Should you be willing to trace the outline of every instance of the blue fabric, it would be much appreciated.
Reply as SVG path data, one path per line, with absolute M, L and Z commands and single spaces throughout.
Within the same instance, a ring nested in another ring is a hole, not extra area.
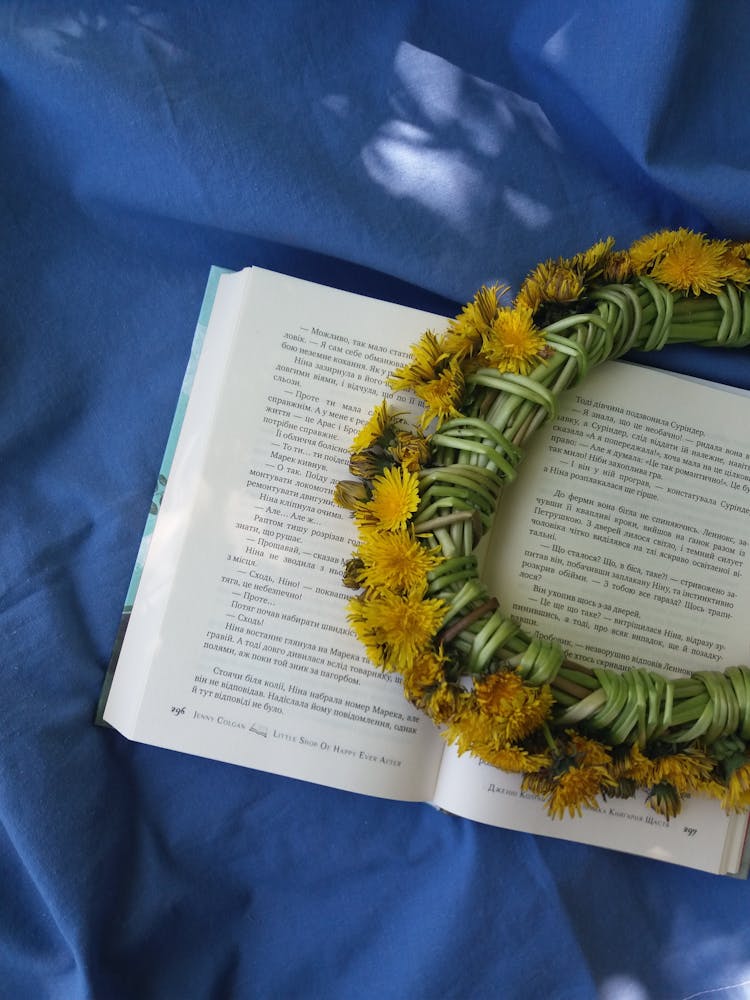
M 576 251 L 611 233 L 624 246 L 641 233 L 676 224 L 750 239 L 750 117 L 746 109 L 750 8 L 743 3 L 475 2 L 173 2 L 120 4 L 77 0 L 0 7 L 0 527 L 0 873 L 0 996 L 61 998 L 388 997 L 616 998 L 746 996 L 750 976 L 749 885 L 635 858 L 481 827 L 419 806 L 383 802 L 140 746 L 92 726 L 92 718 L 184 368 L 209 266 L 261 265 L 435 310 L 450 309 L 487 279 L 517 283 L 539 259 Z M 648 361 L 749 387 L 750 355 L 682 349 Z

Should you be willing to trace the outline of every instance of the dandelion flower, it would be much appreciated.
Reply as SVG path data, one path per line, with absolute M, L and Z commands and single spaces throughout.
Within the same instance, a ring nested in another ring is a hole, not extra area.
M 347 607 L 347 617 L 353 632 L 364 647 L 368 657 L 375 665 L 384 669 L 390 669 L 386 659 L 386 648 L 381 636 L 371 619 L 369 602 L 360 596 L 349 601 Z
M 516 300 L 516 306 L 529 309 L 532 314 L 544 303 L 570 303 L 579 299 L 585 287 L 580 272 L 568 261 L 559 258 L 557 261 L 549 260 L 538 265 L 528 276 L 522 285 Z
M 654 811 L 668 819 L 674 818 L 681 812 L 682 800 L 680 793 L 669 781 L 660 781 L 651 788 L 647 797 L 648 804 Z
M 485 713 L 479 709 L 476 695 L 472 694 L 467 702 L 466 711 L 458 718 L 451 723 L 443 735 L 447 742 L 456 746 L 459 755 L 468 752 L 499 768 L 512 772 L 529 772 L 536 771 L 551 762 L 550 753 L 532 754 L 513 743 L 507 736 L 509 727 L 502 717 Z
M 611 773 L 612 758 L 607 748 L 597 741 L 580 735 L 571 730 L 560 738 L 557 754 L 549 767 L 524 776 L 522 787 L 545 798 L 548 814 L 553 818 L 563 818 L 566 813 L 572 817 L 581 815 L 583 808 L 598 809 L 597 796 L 612 788 L 614 784 Z
M 474 355 L 481 347 L 483 337 L 487 333 L 499 310 L 499 300 L 508 290 L 507 286 L 492 285 L 480 287 L 473 300 L 465 305 L 462 311 L 449 325 L 449 329 L 444 339 L 444 349 L 451 355 L 461 360 Z
M 447 743 L 456 746 L 459 755 L 469 752 L 482 757 L 484 752 L 496 750 L 507 742 L 504 738 L 504 733 L 497 724 L 497 720 L 479 711 L 475 694 L 471 693 L 466 704 L 467 711 L 452 719 L 443 735 Z
M 368 622 L 376 641 L 388 647 L 388 662 L 402 670 L 413 664 L 417 656 L 428 647 L 440 628 L 445 615 L 446 605 L 442 600 L 434 598 L 424 599 L 418 592 L 401 596 L 387 591 L 366 602 Z
M 541 753 L 533 753 L 519 746 L 508 744 L 498 749 L 482 749 L 477 755 L 491 765 L 509 773 L 532 773 L 550 765 L 551 756 L 548 751 Z
M 550 351 L 543 335 L 532 323 L 532 310 L 525 306 L 519 305 L 512 309 L 505 308 L 500 311 L 483 343 L 483 356 L 489 367 L 494 367 L 503 372 L 527 374 Z
M 503 716 L 507 715 L 508 711 L 523 703 L 525 686 L 520 673 L 516 670 L 505 670 L 489 674 L 475 682 L 474 689 L 478 705 L 487 715 Z
M 714 762 L 700 748 L 692 748 L 674 753 L 647 755 L 635 744 L 630 751 L 624 774 L 634 780 L 643 787 L 649 788 L 664 781 L 668 782 L 682 794 L 700 789 L 709 777 L 714 767 Z
M 400 423 L 399 419 L 401 415 L 391 410 L 385 400 L 383 403 L 376 407 L 373 413 L 365 425 L 360 429 L 353 442 L 351 451 L 355 453 L 362 452 L 376 444 L 381 444 L 385 445 L 393 439 Z
M 585 284 L 600 276 L 603 272 L 611 255 L 614 244 L 614 239 L 610 237 L 605 240 L 599 241 L 584 252 L 574 255 L 570 263 L 573 270 L 580 274 Z
M 626 282 L 633 276 L 633 263 L 629 252 L 625 250 L 614 252 L 610 254 L 603 268 L 602 276 L 605 281 L 621 284 Z
M 640 274 L 648 272 L 654 264 L 661 260 L 674 244 L 687 230 L 682 229 L 677 231 L 671 230 L 664 230 L 642 237 L 633 243 L 629 251 L 629 256 L 633 267 L 636 273 Z
M 387 465 L 387 458 L 382 454 L 376 454 L 371 450 L 364 451 L 351 454 L 349 462 L 349 472 L 360 479 L 369 481 L 374 479 L 383 472 Z
M 428 462 L 430 455 L 430 447 L 429 440 L 421 433 L 415 433 L 403 431 L 398 433 L 396 440 L 389 450 L 393 458 L 406 469 L 411 472 L 417 472 Z
M 603 776 L 597 768 L 583 766 L 571 765 L 555 779 L 545 797 L 548 813 L 551 818 L 563 819 L 566 813 L 572 817 L 581 816 L 583 807 L 595 810 L 599 808 L 597 797 L 602 792 Z
M 428 572 L 437 566 L 442 559 L 438 550 L 429 550 L 417 540 L 412 530 L 402 529 L 392 532 L 372 532 L 367 535 L 357 551 L 364 567 L 359 574 L 362 585 L 369 589 L 385 589 L 400 592 L 424 591 Z
M 568 740 L 569 751 L 574 754 L 577 762 L 589 767 L 604 767 L 609 768 L 612 762 L 611 750 L 598 740 L 583 736 L 573 730 L 567 730 L 566 735 Z
M 441 339 L 431 331 L 426 331 L 416 344 L 412 346 L 412 361 L 398 369 L 391 375 L 388 381 L 393 390 L 415 389 L 424 383 L 432 381 L 437 377 L 443 364 L 448 362 L 449 358 Z
M 354 557 L 346 561 L 343 574 L 343 582 L 344 586 L 350 589 L 358 589 L 362 586 L 361 579 L 361 572 L 363 568 L 362 560 Z
M 432 381 L 420 384 L 415 389 L 415 394 L 425 402 L 427 408 L 421 418 L 422 427 L 426 427 L 435 419 L 438 426 L 445 420 L 461 416 L 458 406 L 464 393 L 464 377 L 461 368 L 456 359 L 452 359 L 450 365 L 446 368 Z
M 721 801 L 724 809 L 728 811 L 740 811 L 750 808 L 750 761 L 746 761 L 733 769 L 726 782 L 726 789 Z
M 442 681 L 435 689 L 431 690 L 425 699 L 424 711 L 438 725 L 453 723 L 464 717 L 471 695 L 457 685 Z
M 422 708 L 424 699 L 428 690 L 437 688 L 444 679 L 444 666 L 446 658 L 442 648 L 438 651 L 429 649 L 418 654 L 412 663 L 408 666 L 403 675 L 404 691 L 405 697 Z
M 726 278 L 742 288 L 746 287 L 750 281 L 750 264 L 748 260 L 748 250 L 750 244 L 729 243 L 726 248 L 722 262 L 722 268 Z
M 341 481 L 335 486 L 333 497 L 335 503 L 342 508 L 352 511 L 357 510 L 368 498 L 368 492 L 366 488 L 362 483 L 354 481 Z
M 718 294 L 726 278 L 723 263 L 726 247 L 725 241 L 713 241 L 700 234 L 682 230 L 679 237 L 653 266 L 651 274 L 654 279 L 662 283 L 674 292 L 691 292 L 696 295 L 701 293 Z
M 397 466 L 385 470 L 382 475 L 376 478 L 372 485 L 372 496 L 368 503 L 359 503 L 355 510 L 355 517 L 361 527 L 373 527 L 379 530 L 392 530 L 403 529 L 413 513 L 417 510 L 419 503 L 418 478 L 416 474 Z
M 476 681 L 474 685 L 476 700 L 482 714 L 492 720 L 492 726 L 498 745 L 519 742 L 538 729 L 549 716 L 554 700 L 548 685 L 537 687 L 525 684 L 518 671 L 500 671 Z

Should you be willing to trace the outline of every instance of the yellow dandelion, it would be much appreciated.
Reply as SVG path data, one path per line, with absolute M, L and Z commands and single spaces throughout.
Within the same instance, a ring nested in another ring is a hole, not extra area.
M 433 381 L 439 375 L 441 368 L 449 359 L 441 339 L 431 331 L 426 331 L 418 342 L 412 346 L 412 361 L 398 369 L 388 378 L 388 383 L 394 390 L 415 389 L 424 383 Z
M 377 456 L 370 451 L 354 452 L 350 457 L 349 464 L 349 472 L 353 475 L 364 480 L 372 480 L 384 470 L 384 460 L 382 456 Z
M 598 809 L 597 796 L 611 790 L 615 785 L 611 772 L 612 758 L 608 748 L 599 742 L 570 730 L 558 739 L 558 750 L 550 766 L 524 776 L 522 787 L 545 799 L 549 815 L 553 818 L 563 818 L 566 813 L 572 816 L 581 815 L 582 807 Z
M 633 276 L 633 263 L 629 252 L 625 250 L 614 252 L 610 255 L 605 263 L 602 273 L 602 277 L 604 281 L 621 284 L 626 282 Z
M 555 779 L 545 797 L 548 814 L 554 819 L 563 819 L 566 813 L 572 817 L 581 816 L 583 807 L 595 810 L 599 808 L 597 797 L 602 791 L 605 777 L 598 768 L 572 765 Z
M 361 597 L 356 597 L 349 601 L 347 607 L 347 618 L 352 629 L 357 638 L 364 647 L 368 657 L 375 665 L 384 669 L 390 669 L 386 659 L 386 649 L 381 637 L 371 619 L 369 602 Z
M 515 307 L 528 309 L 532 316 L 535 315 L 544 302 L 541 289 L 537 283 L 527 278 L 521 287 L 514 301 Z
M 718 780 L 715 772 L 712 776 L 702 783 L 698 789 L 699 792 L 723 803 L 727 793 L 727 787 Z M 725 805 L 724 808 L 728 811 L 733 811 Z M 746 805 L 750 808 L 750 800 Z M 744 806 L 741 809 L 747 808 Z
M 407 529 L 391 532 L 369 532 L 358 549 L 358 555 L 364 565 L 359 574 L 362 585 L 369 589 L 384 589 L 401 592 L 425 591 L 428 572 L 436 567 L 442 560 L 439 550 L 429 550 L 416 539 L 413 532 Z
M 466 706 L 467 710 L 459 717 L 452 719 L 443 735 L 448 743 L 456 746 L 459 755 L 469 752 L 481 757 L 484 751 L 497 749 L 506 743 L 501 726 L 496 719 L 479 711 L 475 694 L 469 694 Z
M 525 773 L 521 783 L 522 790 L 531 792 L 533 794 L 540 797 L 545 797 L 554 789 L 556 780 L 553 771 L 553 765 L 547 765 L 534 772 Z
M 430 380 L 434 375 L 437 367 L 446 356 L 441 337 L 430 331 L 426 331 L 418 342 L 412 347 L 413 361 L 413 367 L 423 380 Z
M 424 702 L 424 710 L 436 725 L 441 725 L 454 723 L 463 717 L 466 712 L 470 697 L 469 693 L 456 685 L 443 681 L 426 695 Z
M 356 511 L 368 498 L 368 493 L 366 488 L 362 483 L 354 481 L 341 481 L 335 486 L 333 497 L 334 501 L 338 506 L 351 511 Z
M 634 744 L 630 748 L 628 753 L 618 768 L 618 773 L 625 777 L 630 778 L 643 787 L 650 787 L 654 782 L 654 768 L 652 759 L 645 755 L 638 744 Z
M 750 762 L 745 762 L 734 769 L 727 779 L 726 788 L 721 800 L 723 808 L 728 811 L 741 811 L 750 808 Z
M 446 368 L 433 380 L 415 387 L 415 394 L 426 403 L 426 409 L 421 418 L 422 427 L 427 427 L 432 421 L 436 419 L 438 428 L 444 420 L 459 417 L 460 413 L 459 407 L 464 391 L 464 380 L 463 373 L 456 359 L 452 359 L 450 365 Z
M 544 303 L 570 303 L 578 300 L 583 293 L 584 283 L 581 275 L 570 261 L 559 259 L 555 261 L 548 260 L 538 265 L 527 277 L 522 285 L 516 300 L 516 305 L 529 309 L 532 314 Z
M 691 292 L 696 295 L 702 293 L 717 294 L 727 278 L 722 265 L 726 248 L 725 241 L 710 240 L 701 234 L 682 230 L 680 236 L 653 266 L 651 273 L 653 278 L 675 292 Z
M 625 799 L 632 798 L 635 794 L 638 786 L 634 780 L 630 778 L 620 776 L 612 778 L 612 783 L 602 790 L 604 795 L 608 798 L 616 798 Z
M 726 248 L 722 261 L 722 269 L 726 279 L 730 280 L 740 287 L 745 288 L 750 282 L 750 263 L 748 259 L 747 248 L 750 244 L 743 244 L 729 243 Z
M 525 687 L 522 677 L 517 670 L 506 670 L 492 673 L 476 681 L 474 685 L 474 690 L 477 702 L 482 711 L 489 715 L 506 716 L 511 709 L 523 704 Z
M 508 744 L 498 749 L 483 748 L 480 752 L 474 751 L 478 756 L 493 766 L 510 773 L 530 773 L 538 771 L 547 766 L 551 763 L 551 755 L 548 751 L 541 753 L 533 753 L 519 746 Z
M 419 707 L 423 707 L 426 694 L 429 690 L 436 688 L 445 681 L 444 665 L 447 660 L 442 648 L 437 651 L 431 649 L 421 652 L 407 668 L 403 675 L 404 694 L 408 699 Z
M 687 750 L 659 757 L 654 760 L 654 783 L 666 781 L 673 785 L 681 794 L 700 789 L 710 775 L 714 768 L 714 763 L 702 749 L 692 748 Z
M 400 414 L 391 410 L 385 400 L 374 411 L 367 422 L 356 435 L 351 448 L 353 453 L 362 452 L 376 444 L 390 443 L 400 425 Z
M 467 752 L 501 769 L 516 773 L 526 773 L 536 771 L 551 763 L 551 755 L 547 752 L 539 754 L 532 754 L 508 740 L 505 736 L 506 729 L 502 719 L 482 712 L 478 706 L 476 695 L 468 695 L 464 712 L 458 717 L 454 719 L 443 734 L 448 743 L 456 746 L 459 756 Z
M 612 757 L 610 749 L 599 741 L 582 735 L 573 730 L 567 730 L 566 734 L 568 741 L 569 752 L 575 757 L 576 763 L 590 767 L 601 767 L 609 769 L 612 764 Z
M 428 648 L 441 626 L 446 612 L 446 605 L 442 600 L 434 598 L 424 599 L 417 593 L 398 595 L 386 591 L 367 601 L 367 613 L 373 636 L 378 643 L 388 646 L 387 662 L 401 671 L 413 664 L 417 656 Z
M 503 372 L 526 374 L 550 352 L 542 332 L 533 325 L 531 309 L 518 305 L 512 309 L 504 309 L 500 311 L 483 343 L 483 355 L 489 367 L 494 367 Z
M 356 504 L 355 518 L 360 526 L 389 531 L 403 529 L 413 513 L 418 509 L 419 501 L 418 478 L 416 474 L 408 471 L 399 466 L 384 470 L 382 475 L 375 479 L 372 486 L 372 495 L 369 502 Z
M 395 442 L 389 449 L 390 453 L 394 459 L 410 472 L 417 472 L 428 462 L 430 455 L 430 446 L 428 438 L 422 434 L 403 431 L 398 434 Z
M 499 301 L 509 290 L 509 286 L 502 286 L 495 284 L 491 286 L 483 285 L 476 293 L 471 305 L 471 314 L 474 324 L 479 327 L 488 326 L 493 322 L 499 308 Z
M 635 745 L 630 748 L 623 775 L 632 779 L 643 788 L 651 788 L 666 781 L 680 793 L 701 790 L 714 768 L 714 762 L 704 751 L 696 747 L 674 753 L 649 755 Z
M 343 582 L 346 587 L 352 589 L 359 589 L 362 585 L 361 574 L 363 567 L 362 559 L 356 558 L 351 558 L 345 562 L 343 577 Z
M 682 799 L 680 793 L 670 782 L 663 781 L 656 784 L 651 788 L 647 797 L 648 804 L 654 811 L 668 819 L 675 818 L 682 810 Z
M 654 264 L 661 260 L 674 244 L 687 230 L 682 229 L 677 231 L 671 230 L 664 230 L 641 237 L 633 243 L 629 250 L 629 256 L 635 273 L 640 274 L 648 272 Z
M 446 352 L 460 360 L 472 356 L 480 349 L 483 337 L 488 331 L 498 312 L 500 297 L 508 292 L 507 286 L 491 285 L 493 286 L 482 286 L 477 292 L 473 300 L 465 305 L 461 313 L 451 321 L 443 342 Z
M 482 714 L 491 719 L 497 745 L 520 742 L 541 726 L 549 717 L 554 701 L 549 685 L 535 686 L 527 685 L 516 671 L 499 671 L 475 682 L 474 691 L 477 703 Z
M 570 262 L 572 269 L 581 275 L 583 281 L 586 285 L 601 275 L 609 260 L 615 240 L 610 237 L 596 243 L 586 251 L 575 255 Z

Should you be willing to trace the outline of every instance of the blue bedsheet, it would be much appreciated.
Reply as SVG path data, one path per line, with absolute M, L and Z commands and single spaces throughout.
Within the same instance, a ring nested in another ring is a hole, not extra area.
M 750 991 L 750 886 L 636 858 L 482 827 L 418 806 L 378 801 L 128 743 L 91 722 L 184 368 L 209 266 L 261 265 L 435 310 L 450 310 L 485 280 L 518 282 L 539 259 L 578 251 L 610 233 L 623 246 L 645 231 L 681 225 L 750 240 L 750 114 L 747 109 L 750 8 L 742 2 L 398 2 L 41 2 L 0 6 L 0 651 L 0 996 L 11 998 L 530 998 L 740 998 Z M 750 354 L 680 349 L 649 361 L 750 388 Z

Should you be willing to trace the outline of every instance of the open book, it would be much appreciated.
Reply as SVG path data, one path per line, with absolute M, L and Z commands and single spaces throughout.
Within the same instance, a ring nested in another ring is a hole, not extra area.
M 551 820 L 539 798 L 520 792 L 519 779 L 448 749 L 434 726 L 404 699 L 399 677 L 373 668 L 347 626 L 342 570 L 356 540 L 350 516 L 331 502 L 334 484 L 347 476 L 348 448 L 355 433 L 387 392 L 384 382 L 426 328 L 443 329 L 445 318 L 252 268 L 235 274 L 212 271 L 176 416 L 100 706 L 100 717 L 130 739 L 375 796 L 428 802 L 454 814 L 497 826 L 612 848 L 719 873 L 740 871 L 747 818 L 726 816 L 716 802 L 693 799 L 668 823 L 641 799 L 611 800 L 577 819 Z M 613 362 L 594 373 L 564 401 L 557 421 L 538 432 L 517 480 L 503 498 L 503 514 L 484 552 L 484 577 L 502 605 L 537 634 L 556 637 L 580 662 L 613 666 L 640 665 L 674 673 L 750 660 L 744 609 L 750 605 L 747 516 L 750 512 L 750 452 L 746 438 L 748 399 L 735 391 Z

